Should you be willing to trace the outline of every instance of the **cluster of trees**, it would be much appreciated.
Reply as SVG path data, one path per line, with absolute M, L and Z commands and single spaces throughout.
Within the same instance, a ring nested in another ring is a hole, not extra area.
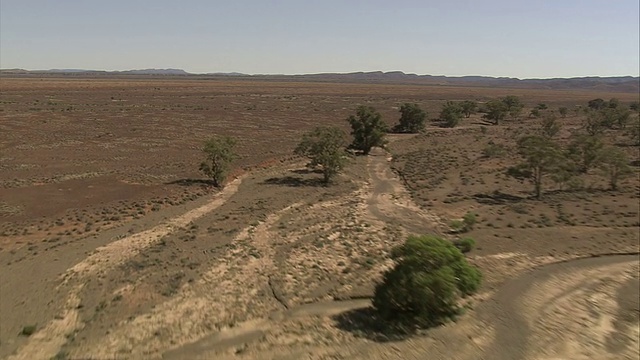
M 605 130 L 612 129 L 625 130 L 635 145 L 640 145 L 640 119 L 630 126 L 631 111 L 638 111 L 638 103 L 634 103 L 625 109 L 616 98 L 608 100 L 594 99 L 588 102 L 582 132 L 573 136 L 571 143 L 565 149 L 553 139 L 561 130 L 555 111 L 551 111 L 545 103 L 539 103 L 529 115 L 542 118 L 542 125 L 537 135 L 527 136 L 518 140 L 518 151 L 525 162 L 509 169 L 508 174 L 519 179 L 529 179 L 534 185 L 536 198 L 541 196 L 544 177 L 548 177 L 561 186 L 575 180 L 578 175 L 586 173 L 594 168 L 600 169 L 609 179 L 611 189 L 617 189 L 618 180 L 630 173 L 624 152 L 612 146 L 605 146 L 602 137 Z M 327 183 L 344 168 L 348 157 L 347 149 L 367 156 L 373 147 L 384 147 L 386 143 L 385 136 L 390 130 L 382 119 L 382 115 L 372 107 L 361 106 L 346 119 L 351 127 L 352 142 L 347 146 L 347 136 L 339 127 L 318 127 L 305 134 L 295 150 L 295 154 L 310 158 L 309 166 L 323 171 L 323 181 Z M 510 95 L 502 98 L 489 101 L 481 109 L 475 101 L 447 101 L 441 108 L 440 119 L 445 127 L 455 127 L 462 119 L 480 111 L 484 112 L 483 118 L 498 124 L 508 117 L 517 118 L 525 107 L 517 96 Z M 201 172 L 211 179 L 213 186 L 221 187 L 226 179 L 230 164 L 236 158 L 233 149 L 236 143 L 234 139 L 222 136 L 207 140 L 203 148 L 206 158 L 200 166 Z M 400 133 L 416 133 L 424 131 L 427 113 L 414 103 L 405 103 L 400 108 L 400 120 L 390 131 Z M 566 107 L 559 107 L 558 114 L 564 118 L 569 111 Z
M 457 126 L 463 117 L 469 118 L 473 114 L 477 112 L 484 112 L 483 118 L 498 126 L 502 120 L 509 118 L 516 119 L 522 112 L 524 105 L 517 96 L 510 95 L 502 98 L 489 101 L 480 107 L 477 102 L 468 100 L 462 101 L 447 101 L 442 107 L 439 118 L 444 127 L 453 127 Z
M 351 127 L 352 143 L 347 147 L 346 133 L 339 128 L 334 126 L 318 127 L 303 135 L 302 140 L 294 150 L 295 154 L 309 158 L 308 166 L 312 168 L 321 168 L 323 175 L 323 181 L 327 183 L 344 168 L 348 157 L 347 148 L 367 156 L 373 147 L 383 147 L 386 143 L 385 135 L 388 131 L 387 125 L 383 122 L 380 114 L 372 107 L 360 106 L 354 115 L 349 116 L 347 120 Z M 216 187 L 222 187 L 227 176 L 231 163 L 236 157 L 233 149 L 237 141 L 227 136 L 216 136 L 206 141 L 202 149 L 206 159 L 200 164 L 200 171 L 211 180 L 212 185 Z M 409 107 L 402 112 L 409 118 L 414 119 L 427 116 Z M 414 131 L 416 124 L 406 120 L 405 125 Z
M 466 100 L 464 101 L 447 101 L 442 107 L 439 117 L 440 121 L 442 121 L 444 127 L 449 127 L 451 128 L 457 126 L 463 117 L 469 117 L 476 112 L 478 106 L 475 101 Z
M 566 146 L 562 146 L 554 137 L 561 131 L 561 126 L 554 114 L 550 113 L 545 115 L 541 126 L 538 130 L 538 134 L 521 137 L 517 142 L 517 150 L 524 162 L 508 169 L 507 174 L 517 179 L 528 180 L 534 185 L 534 193 L 536 198 L 542 197 L 544 179 L 549 178 L 561 188 L 567 184 L 576 186 L 581 184 L 579 176 L 588 173 L 594 169 L 599 170 L 601 174 L 607 177 L 611 190 L 617 190 L 619 181 L 632 173 L 629 161 L 624 151 L 617 147 L 605 144 L 602 132 L 590 131 L 589 123 L 584 126 L 583 131 L 573 134 L 570 141 Z
M 628 110 L 621 106 L 619 101 L 614 98 L 608 101 L 599 98 L 589 101 L 586 111 L 587 117 L 584 124 L 585 130 L 592 135 L 597 135 L 602 133 L 607 129 L 616 129 L 625 130 L 631 119 L 631 111 L 633 111 L 634 105 L 633 103 Z
M 382 281 L 375 288 L 373 305 L 382 319 L 408 329 L 438 325 L 460 313 L 459 299 L 477 292 L 482 276 L 478 269 L 468 264 L 463 254 L 473 248 L 475 241 L 467 237 L 453 242 L 434 236 L 409 236 L 404 244 L 392 250 L 391 257 L 396 265 L 384 273 Z M 542 123 L 536 134 L 522 137 L 517 140 L 517 150 L 523 162 L 508 169 L 507 173 L 516 178 L 531 181 L 536 198 L 542 197 L 544 180 L 550 178 L 561 187 L 596 169 L 607 177 L 611 190 L 617 190 L 619 180 L 632 173 L 626 154 L 617 147 L 605 145 L 603 134 L 606 129 L 626 129 L 631 116 L 629 110 L 622 108 L 617 100 L 594 99 L 588 103 L 587 116 L 582 131 L 573 135 L 568 144 L 562 144 L 556 139 L 562 128 L 555 114 L 546 104 L 538 104 L 529 115 L 542 118 Z M 352 142 L 348 144 L 346 133 L 339 128 L 330 126 L 318 127 L 304 134 L 294 153 L 309 158 L 308 167 L 322 169 L 324 183 L 328 182 L 346 166 L 350 151 L 368 155 L 373 147 L 383 147 L 386 143 L 385 135 L 389 131 L 380 114 L 373 107 L 361 106 L 346 119 L 351 128 Z M 206 157 L 199 168 L 216 187 L 222 187 L 235 155 L 233 150 L 236 143 L 233 138 L 221 136 L 207 140 L 202 149 Z M 517 96 L 508 96 L 484 103 L 484 118 L 497 124 L 508 117 L 517 118 L 522 112 L 524 105 Z M 400 133 L 416 133 L 424 130 L 427 115 L 417 104 L 405 103 L 400 108 L 400 119 L 392 131 Z M 455 127 L 463 117 L 469 117 L 480 109 L 475 101 L 448 101 L 441 107 L 440 118 L 444 126 Z M 457 234 L 472 229 L 476 221 L 475 213 L 467 213 L 462 220 L 452 223 L 452 228 Z M 636 144 L 640 144 L 640 123 L 631 127 L 629 133 Z M 557 110 L 562 118 L 569 112 L 565 106 Z M 494 145 L 487 154 L 505 151 Z M 638 111 L 638 104 L 633 104 L 628 109 Z

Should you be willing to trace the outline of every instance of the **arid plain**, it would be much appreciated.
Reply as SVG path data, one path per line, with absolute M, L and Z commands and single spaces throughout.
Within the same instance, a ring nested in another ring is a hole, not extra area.
M 585 90 L 519 89 L 405 84 L 275 81 L 225 78 L 193 79 L 178 77 L 1 77 L 0 86 L 0 357 L 11 359 L 421 359 L 425 357 L 449 359 L 637 359 L 639 355 L 638 253 L 640 238 L 640 154 L 622 130 L 606 130 L 606 142 L 623 150 L 631 161 L 633 175 L 621 180 L 618 191 L 608 191 L 607 179 L 595 170 L 585 175 L 581 186 L 567 190 L 546 179 L 543 199 L 532 198 L 533 185 L 505 176 L 506 169 L 518 161 L 514 139 L 540 128 L 540 120 L 526 116 L 540 102 L 552 109 L 568 107 L 558 141 L 566 143 L 584 122 L 583 109 L 589 100 L 618 98 L 624 107 L 638 99 L 638 93 Z M 390 266 L 388 251 L 412 233 L 435 233 L 454 240 L 449 224 L 469 212 L 477 214 L 478 224 L 464 236 L 474 237 L 478 245 L 466 257 L 484 273 L 482 290 L 468 301 L 466 313 L 456 321 L 408 338 L 390 340 L 368 330 L 366 308 L 379 275 Z M 527 105 L 521 117 L 491 126 L 476 113 L 451 130 L 430 121 L 423 135 L 390 134 L 387 149 L 375 149 L 371 155 L 355 157 L 331 186 L 325 187 L 293 152 L 303 133 L 319 125 L 336 125 L 348 131 L 347 117 L 360 105 L 374 106 L 391 127 L 398 121 L 401 103 L 418 103 L 433 120 L 446 100 L 473 100 L 481 103 L 508 95 L 516 95 Z M 209 187 L 198 172 L 203 140 L 220 133 L 238 139 L 238 156 L 228 185 L 220 192 Z M 486 157 L 486 146 L 499 144 L 504 153 Z

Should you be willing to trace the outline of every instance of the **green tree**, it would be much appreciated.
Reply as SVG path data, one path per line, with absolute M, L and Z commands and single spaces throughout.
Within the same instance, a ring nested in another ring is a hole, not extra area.
M 219 136 L 210 138 L 206 141 L 202 149 L 203 152 L 207 158 L 200 164 L 199 170 L 206 176 L 211 178 L 212 182 L 215 187 L 222 187 L 232 162 L 236 157 L 234 150 L 236 142 L 233 138 L 226 136 Z
M 545 137 L 550 139 L 554 137 L 559 133 L 563 126 L 558 122 L 556 117 L 554 113 L 547 113 L 543 118 L 542 124 L 540 130 L 541 135 Z
M 582 126 L 585 132 L 591 136 L 599 136 L 604 132 L 606 127 L 605 122 L 606 122 L 603 118 L 602 112 L 598 111 L 588 111 L 587 116 L 584 121 Z
M 631 140 L 634 145 L 640 145 L 640 118 L 638 118 L 627 131 L 626 134 Z
M 637 102 L 632 102 L 629 106 L 629 110 L 637 112 L 640 110 L 640 103 L 636 101 Z
M 620 103 L 619 99 L 615 98 L 611 98 L 607 104 L 608 107 L 611 108 L 615 109 L 619 107 Z
M 493 121 L 495 125 L 499 125 L 501 121 L 503 121 L 509 113 L 509 109 L 505 103 L 499 100 L 491 100 L 485 104 L 486 110 L 486 114 L 482 117 L 488 120 Z
M 463 116 L 463 111 L 460 103 L 455 102 L 451 101 L 447 101 L 443 106 L 440 115 L 440 120 L 444 122 L 444 126 L 451 128 L 455 127 L 459 123 Z
M 606 147 L 601 150 L 598 159 L 598 167 L 609 180 L 610 189 L 614 191 L 618 189 L 618 181 L 623 178 L 633 173 L 632 169 L 629 165 L 629 161 L 625 153 L 620 149 L 613 147 Z
M 543 103 L 538 103 L 535 108 L 539 110 L 547 110 L 548 108 L 547 104 Z
M 329 183 L 333 177 L 343 169 L 347 160 L 347 155 L 343 148 L 346 144 L 345 135 L 343 131 L 336 127 L 318 127 L 313 130 L 305 134 L 300 142 L 294 151 L 296 155 L 308 157 L 311 160 L 307 166 L 311 168 L 320 167 L 323 173 L 323 180 L 325 184 Z
M 459 297 L 475 293 L 480 285 L 481 274 L 476 268 L 469 265 L 464 256 L 452 242 L 430 235 L 410 236 L 404 244 L 393 249 L 390 256 L 395 262 L 395 266 L 384 273 L 382 282 L 376 286 L 373 301 L 373 305 L 383 319 L 409 327 L 415 328 L 426 327 L 440 324 L 459 313 L 458 301 Z
M 587 113 L 587 118 L 585 122 L 585 129 L 591 134 L 600 134 L 606 129 L 625 129 L 631 117 L 631 111 L 618 107 L 606 107 L 599 110 L 592 110 Z
M 406 103 L 400 107 L 400 111 L 401 115 L 399 122 L 394 128 L 394 132 L 405 133 L 417 133 L 425 129 L 426 112 L 421 109 L 418 104 Z
M 587 173 L 592 168 L 596 165 L 600 152 L 604 145 L 601 136 L 594 136 L 583 134 L 574 136 L 568 147 L 568 154 L 578 166 L 578 170 L 583 173 Z
M 521 113 L 524 107 L 524 105 L 518 97 L 513 95 L 509 95 L 501 99 L 502 102 L 506 105 L 507 109 L 507 111 L 511 117 L 511 118 L 516 119 Z
M 625 110 L 621 108 L 616 108 L 614 112 L 614 122 L 617 128 L 623 130 L 625 129 L 631 118 L 631 113 L 629 110 Z
M 594 110 L 599 110 L 604 108 L 607 107 L 607 102 L 604 100 L 600 98 L 595 98 L 597 99 L 593 99 L 588 102 L 588 107 Z
M 562 161 L 569 161 L 563 158 L 562 153 L 557 145 L 548 138 L 540 136 L 526 136 L 518 140 L 518 152 L 520 156 L 524 158 L 524 162 L 508 169 L 507 174 L 515 178 L 522 179 L 527 179 L 534 184 L 534 192 L 537 199 L 541 199 L 543 180 L 544 176 L 554 172 Z
M 473 114 L 475 113 L 478 107 L 478 106 L 477 102 L 469 100 L 465 100 L 460 103 L 460 105 L 461 109 L 466 118 L 468 118 Z
M 383 147 L 386 143 L 385 135 L 387 131 L 387 126 L 382 120 L 381 114 L 372 107 L 363 106 L 359 106 L 356 111 L 356 115 L 349 116 L 347 120 L 350 124 L 352 129 L 351 134 L 353 137 L 353 141 L 350 147 L 355 150 L 362 151 L 363 155 L 368 155 L 371 149 L 376 146 Z

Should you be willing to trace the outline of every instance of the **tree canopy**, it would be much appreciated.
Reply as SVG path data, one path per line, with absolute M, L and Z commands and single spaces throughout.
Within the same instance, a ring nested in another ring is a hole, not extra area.
M 443 122 L 444 127 L 452 128 L 458 125 L 463 116 L 463 109 L 460 103 L 452 101 L 447 101 L 443 106 L 440 114 L 440 118 Z
M 231 162 L 236 158 L 236 156 L 233 150 L 235 146 L 236 142 L 233 138 L 226 136 L 219 136 L 210 138 L 206 141 L 202 149 L 203 152 L 207 158 L 200 164 L 200 171 L 205 175 L 211 178 L 212 182 L 215 187 L 222 187 L 230 167 Z
M 606 147 L 601 150 L 598 156 L 597 163 L 598 168 L 602 171 L 604 175 L 608 177 L 610 188 L 612 190 L 618 190 L 618 181 L 623 178 L 633 173 L 633 171 L 629 165 L 629 161 L 625 153 L 620 149 L 613 147 Z
M 499 100 L 491 100 L 485 104 L 486 109 L 486 113 L 483 117 L 488 120 L 493 121 L 495 125 L 499 125 L 501 121 L 503 121 L 509 113 L 509 109 L 507 105 L 503 101 Z
M 465 100 L 460 103 L 460 105 L 462 112 L 465 116 L 467 118 L 468 118 L 473 114 L 476 112 L 478 106 L 476 102 L 474 101 L 469 100 Z
M 401 115 L 399 122 L 393 129 L 394 132 L 403 133 L 417 133 L 425 129 L 426 112 L 420 108 L 418 104 L 413 103 L 405 103 L 400 107 L 400 111 Z
M 322 169 L 323 175 L 323 180 L 325 184 L 330 182 L 332 178 L 342 170 L 347 160 L 347 155 L 344 149 L 346 143 L 344 131 L 336 127 L 318 127 L 313 130 L 305 134 L 295 150 L 295 154 L 308 157 L 310 160 L 308 167 L 314 168 L 318 166 Z
M 529 179 L 534 185 L 535 197 L 539 199 L 542 194 L 542 186 L 544 176 L 554 172 L 558 167 L 565 160 L 560 149 L 551 139 L 541 136 L 526 136 L 519 139 L 517 144 L 518 148 L 518 152 L 524 160 L 522 163 L 509 169 L 507 174 L 513 177 L 521 179 Z
M 392 249 L 391 257 L 395 262 L 395 266 L 384 273 L 382 282 L 376 286 L 373 301 L 373 305 L 383 319 L 411 327 L 426 327 L 440 324 L 458 313 L 459 309 L 457 302 L 459 297 L 470 295 L 477 291 L 481 280 L 481 274 L 476 268 L 469 265 L 460 250 L 451 242 L 435 236 L 425 235 L 421 236 L 410 236 L 404 244 Z
M 374 146 L 383 147 L 386 143 L 385 137 L 387 130 L 387 126 L 382 120 L 381 114 L 372 107 L 363 106 L 359 106 L 356 111 L 356 115 L 350 115 L 347 119 L 352 129 L 351 134 L 353 137 L 353 141 L 349 148 L 360 151 L 367 156 Z

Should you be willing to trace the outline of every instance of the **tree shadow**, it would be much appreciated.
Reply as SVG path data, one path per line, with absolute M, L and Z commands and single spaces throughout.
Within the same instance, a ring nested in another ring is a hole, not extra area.
M 336 321 L 338 329 L 352 333 L 354 336 L 363 338 L 380 343 L 404 340 L 416 334 L 417 330 L 415 327 L 407 326 L 399 322 L 393 322 L 386 321 L 381 318 L 373 307 L 368 307 L 347 311 L 331 317 Z
M 302 174 L 300 175 L 309 174 L 321 174 L 324 172 L 320 169 L 315 169 L 303 168 L 305 169 L 300 169 L 292 170 L 290 171 L 296 174 Z
M 276 177 L 270 178 L 265 180 L 262 184 L 267 185 L 276 185 L 294 187 L 323 187 L 328 184 L 324 183 L 322 178 L 315 178 L 305 179 L 300 177 L 288 176 L 283 177 Z
M 497 191 L 492 192 L 494 193 L 488 194 L 476 194 L 472 197 L 479 203 L 487 205 L 500 205 L 508 203 L 516 203 L 526 199 L 522 197 L 508 194 Z
M 213 180 L 207 179 L 195 179 L 187 178 L 185 179 L 180 179 L 164 183 L 166 184 L 164 185 L 170 185 L 191 186 L 209 186 L 213 188 L 214 184 Z
M 495 125 L 495 123 L 487 120 L 478 119 L 480 120 L 478 120 L 471 122 L 472 125 L 476 125 L 489 126 Z
M 639 145 L 632 142 L 617 142 L 613 145 L 620 147 L 636 147 Z

